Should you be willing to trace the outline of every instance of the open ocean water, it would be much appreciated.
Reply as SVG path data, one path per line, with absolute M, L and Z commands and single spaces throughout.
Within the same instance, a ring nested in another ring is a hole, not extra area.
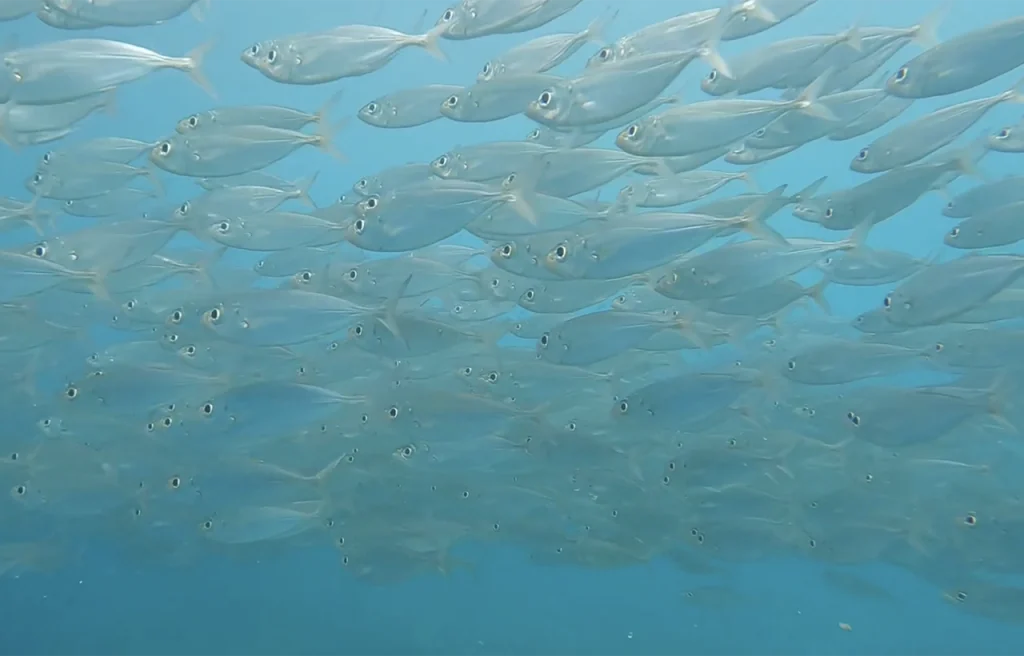
M 593 442 L 614 443 L 621 460 L 580 448 L 553 456 L 515 451 L 516 463 L 486 454 L 442 467 L 415 469 L 408 480 L 468 486 L 483 495 L 508 484 L 508 471 L 531 480 L 536 494 L 498 494 L 477 513 L 445 514 L 451 502 L 432 503 L 413 490 L 381 500 L 403 476 L 381 465 L 358 470 L 359 485 L 337 481 L 358 475 L 342 468 L 330 474 L 337 520 L 320 513 L 300 530 L 263 514 L 245 516 L 253 531 L 227 545 L 203 534 L 207 516 L 237 527 L 237 509 L 307 501 L 301 495 L 269 500 L 253 479 L 228 477 L 203 487 L 236 461 L 183 441 L 168 454 L 140 455 L 131 435 L 102 435 L 102 422 L 55 436 L 35 428 L 64 411 L 54 405 L 69 382 L 82 379 L 86 355 L 141 336 L 102 322 L 131 296 L 112 294 L 107 313 L 75 314 L 77 332 L 23 347 L 41 354 L 27 398 L 22 378 L 7 377 L 0 448 L 22 456 L 0 470 L 0 654 L 1019 654 L 1024 652 L 1024 589 L 1023 585 L 1022 472 L 1015 361 L 1024 355 L 1021 346 L 993 376 L 1006 393 L 943 439 L 946 448 L 916 453 L 917 443 L 874 461 L 890 482 L 884 492 L 865 496 L 855 483 L 836 484 L 829 494 L 850 502 L 814 526 L 822 546 L 807 547 L 785 530 L 728 532 L 728 549 L 713 553 L 685 539 L 690 516 L 722 528 L 760 513 L 764 504 L 744 506 L 741 496 L 713 502 L 707 492 L 736 486 L 791 490 L 828 475 L 814 456 L 775 454 L 682 481 L 690 492 L 664 493 L 663 469 L 644 460 L 675 440 L 793 431 L 760 420 L 808 388 L 780 381 L 726 409 L 750 423 L 637 433 L 635 453 L 627 433 L 594 433 Z M 600 15 L 613 16 L 599 41 L 589 42 L 550 74 L 573 77 L 602 45 L 675 15 L 720 6 L 712 0 L 584 0 L 568 12 L 529 32 L 438 42 L 447 62 L 413 46 L 370 74 L 310 85 L 276 83 L 240 60 L 253 43 L 349 24 L 382 25 L 411 34 L 430 30 L 448 5 L 426 0 L 214 0 L 199 3 L 201 20 L 188 12 L 159 25 L 60 30 L 29 15 L 0 24 L 4 52 L 79 37 L 125 41 L 173 57 L 212 43 L 201 69 L 216 98 L 178 71 L 158 71 L 116 89 L 109 107 L 90 115 L 63 138 L 36 145 L 0 146 L 1 196 L 29 202 L 27 185 L 44 153 L 114 135 L 157 144 L 186 116 L 224 105 L 282 105 L 312 112 L 341 91 L 325 122 L 339 124 L 333 154 L 304 147 L 266 169 L 288 182 L 319 174 L 309 194 L 320 208 L 353 195 L 356 180 L 400 164 L 430 162 L 459 145 L 523 140 L 538 124 L 523 114 L 484 123 L 443 118 L 415 127 L 387 130 L 356 119 L 360 107 L 391 92 L 428 84 L 471 85 L 484 62 L 538 35 L 580 31 Z M 1002 93 L 1024 76 L 1023 66 L 956 94 L 918 99 L 904 113 L 872 133 L 846 141 L 816 140 L 751 170 L 752 188 L 731 184 L 697 203 L 786 184 L 790 195 L 827 175 L 821 195 L 868 180 L 849 163 L 871 141 L 941 107 Z M 940 214 L 950 197 L 974 186 L 1024 172 L 1024 153 L 988 152 L 973 176 L 961 176 L 871 229 L 869 247 L 902 251 L 927 264 L 961 255 L 942 241 L 958 220 Z M 796 36 L 839 34 L 850 27 L 912 27 L 943 4 L 934 0 L 820 0 L 762 33 L 720 43 L 723 60 Z M 681 371 L 749 361 L 755 371 L 779 364 L 752 362 L 776 329 L 778 342 L 822 321 L 847 323 L 877 307 L 896 282 L 872 286 L 829 285 L 825 292 L 831 317 L 812 304 L 783 312 L 779 325 L 683 354 Z M 115 505 L 79 512 L 75 501 L 95 491 L 74 457 L 49 461 L 55 439 L 99 449 L 110 468 L 152 457 L 146 477 L 157 488 L 178 475 L 197 487 L 202 507 L 190 515 L 130 491 Z M 273 454 L 233 450 L 309 475 L 356 448 L 371 452 L 373 435 L 337 435 L 333 448 L 299 439 L 275 443 Z M 941 41 L 1024 14 L 1015 0 L 953 0 L 936 31 Z M 153 168 L 161 193 L 122 217 L 154 216 L 204 192 L 191 178 Z M 19 253 L 92 224 L 90 219 L 43 220 L 43 236 L 24 225 L 4 233 L 2 248 Z M 616 398 L 587 405 L 592 389 L 560 386 L 549 391 L 544 413 L 576 404 L 585 419 L 603 423 Z M 995 107 L 936 156 L 1020 122 L 1021 106 L 1008 102 Z M 710 67 L 697 58 L 660 94 L 688 104 L 712 99 L 699 88 Z M 610 520 L 600 510 L 653 508 L 649 520 L 608 532 L 593 549 L 577 529 Z M 768 223 L 788 239 L 838 240 L 849 235 L 796 219 L 787 206 Z M 227 268 L 249 270 L 263 255 L 229 247 L 208 278 Z M 924 50 L 910 42 L 864 81 L 867 88 Z M 604 201 L 646 178 L 628 172 L 598 189 Z M 161 514 L 159 529 L 126 520 L 136 507 Z M 41 479 L 41 502 L 24 504 L 15 488 Z M 342 536 L 373 536 L 349 564 Z M 467 411 L 465 424 L 451 423 L 464 440 L 480 439 L 472 424 L 481 416 Z M 962 589 L 981 579 L 983 589 L 961 604 L 944 598 Z M 614 149 L 623 122 L 586 147 Z M 893 367 L 870 383 L 905 385 L 905 372 Z M 532 504 L 557 509 L 567 528 L 540 519 Z M 173 245 L 211 250 L 217 244 L 178 234 Z M 405 432 L 386 451 L 407 442 L 423 448 L 430 438 Z M 72 302 L 51 289 L 34 294 L 45 305 Z M 560 562 L 551 551 L 560 539 L 576 550 Z M 967 516 L 978 517 L 977 540 L 963 538 Z M 447 242 L 478 247 L 482 242 L 462 231 Z M 915 384 L 950 380 L 946 373 L 924 372 Z M 810 285 L 823 275 L 810 266 L 795 278 Z M 923 459 L 957 461 L 961 464 L 913 469 Z M 38 210 L 59 213 L 60 201 L 40 198 Z M 2 321 L 6 332 L 31 329 L 13 319 Z M 500 520 L 506 533 L 495 537 L 482 528 Z M 705 170 L 742 171 L 718 159 Z M 382 414 L 388 405 L 372 397 L 363 403 Z M 0 117 L 7 141 L 15 140 L 6 113 Z M 883 547 L 858 538 L 888 534 Z M 677 547 L 699 555 L 700 562 L 675 555 Z M 339 367 L 334 383 L 356 375 Z M 1013 243 L 991 252 L 1021 253 Z M 73 174 L 90 175 L 85 159 Z M 748 97 L 778 98 L 772 89 Z M 785 0 L 756 0 L 769 9 Z M 324 457 L 303 459 L 308 447 Z M 148 167 L 148 149 L 135 165 Z M 291 200 L 291 212 L 310 211 Z M 1024 50 L 1022 29 L 1013 47 Z M 737 241 L 725 235 L 710 246 Z

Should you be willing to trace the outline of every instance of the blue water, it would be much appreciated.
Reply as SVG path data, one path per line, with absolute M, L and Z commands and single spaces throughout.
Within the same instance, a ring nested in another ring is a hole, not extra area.
M 457 554 L 476 567 L 387 585 L 360 584 L 346 576 L 333 549 L 269 550 L 262 562 L 244 564 L 211 554 L 199 563 L 174 568 L 137 559 L 124 562 L 109 544 L 87 543 L 78 558 L 53 571 L 0 578 L 0 654 L 1019 654 L 1024 652 L 1024 629 L 965 615 L 943 601 L 935 587 L 883 564 L 864 568 L 863 576 L 892 590 L 895 599 L 878 601 L 843 595 L 821 584 L 817 562 L 769 561 L 731 566 L 724 577 L 698 579 L 662 562 L 609 571 L 533 566 L 517 551 L 499 546 L 466 547 Z M 451 62 L 442 64 L 420 51 L 405 51 L 378 74 L 317 87 L 286 87 L 267 80 L 239 62 L 239 53 L 254 41 L 344 23 L 377 23 L 408 31 L 431 25 L 446 7 L 444 2 L 362 0 L 213 0 L 202 24 L 187 15 L 161 26 L 64 34 L 31 18 L 0 26 L 0 43 L 27 45 L 80 35 L 126 40 L 166 54 L 180 55 L 213 38 L 217 41 L 205 72 L 224 104 L 276 103 L 314 110 L 339 88 L 345 91 L 336 113 L 353 116 L 336 143 L 346 162 L 312 150 L 299 153 L 270 170 L 289 180 L 321 171 L 313 196 L 327 205 L 362 176 L 399 163 L 431 160 L 454 145 L 523 138 L 534 126 L 524 116 L 488 124 L 434 123 L 410 130 L 380 130 L 360 123 L 353 115 L 363 103 L 388 92 L 423 83 L 469 84 L 485 61 L 524 39 L 520 35 L 441 43 Z M 116 115 L 91 117 L 69 142 L 108 134 L 152 141 L 172 132 L 178 119 L 217 104 L 183 75 L 164 72 L 118 90 Z M 911 26 L 936 6 L 937 2 L 822 0 L 803 14 L 760 35 L 722 45 L 724 55 L 790 36 L 839 31 L 853 25 Z M 818 142 L 764 166 L 755 176 L 764 190 L 788 182 L 792 191 L 827 173 L 831 190 L 864 180 L 847 168 L 850 159 L 871 137 L 845 142 Z M 716 5 L 708 1 L 586 0 L 572 12 L 530 35 L 581 29 L 609 7 L 620 11 L 608 34 L 609 40 L 669 16 Z M 931 255 L 952 223 L 939 215 L 943 197 L 934 193 L 871 233 L 872 246 L 897 248 L 922 256 Z M 942 39 L 1022 12 L 1020 0 L 958 0 L 939 30 Z M 0 149 L 1 194 L 25 199 L 23 183 L 47 145 L 20 150 Z M 836 314 L 852 317 L 879 304 L 878 289 L 832 288 L 827 294 Z M 916 102 L 899 122 L 957 101 L 1001 92 L 1017 81 L 1014 73 L 960 95 Z M 704 584 L 725 582 L 739 594 L 733 599 L 702 605 L 684 604 L 682 591 Z M 787 236 L 835 237 L 781 213 L 772 223 Z M 702 98 L 697 82 L 707 68 L 698 62 L 673 86 L 687 102 Z M 992 152 L 982 166 L 991 177 L 1021 171 L 1021 158 Z M 997 107 L 982 123 L 984 130 L 1018 122 L 1019 107 Z M 196 193 L 192 183 L 162 175 L 170 199 L 184 199 Z M 573 71 L 597 48 L 591 44 L 568 64 Z M 920 50 L 910 45 L 889 65 L 891 70 Z M 954 192 L 973 183 L 958 180 Z M 595 145 L 612 146 L 610 135 Z

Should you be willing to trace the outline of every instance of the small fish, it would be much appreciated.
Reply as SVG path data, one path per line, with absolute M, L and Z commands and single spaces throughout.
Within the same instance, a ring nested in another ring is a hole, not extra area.
M 444 117 L 441 111 L 442 103 L 462 91 L 462 87 L 451 85 L 429 85 L 395 92 L 366 103 L 357 113 L 357 117 L 366 124 L 383 128 L 405 128 L 423 125 Z

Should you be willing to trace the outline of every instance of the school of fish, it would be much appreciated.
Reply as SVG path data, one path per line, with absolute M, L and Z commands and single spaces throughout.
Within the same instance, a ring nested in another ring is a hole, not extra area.
M 735 562 L 796 555 L 837 568 L 881 561 L 912 571 L 963 612 L 1024 623 L 1024 590 L 999 579 L 1024 572 L 1020 386 L 1024 360 L 1024 257 L 1012 249 L 1024 236 L 1024 174 L 992 179 L 982 165 L 993 150 L 1019 168 L 1024 128 L 985 121 L 992 108 L 1024 102 L 1018 79 L 994 97 L 960 96 L 909 121 L 899 117 L 918 100 L 949 97 L 1024 70 L 1024 14 L 939 40 L 946 4 L 906 27 L 854 25 L 840 32 L 781 38 L 722 57 L 720 45 L 765 32 L 799 14 L 827 9 L 830 0 L 732 0 L 720 8 L 684 13 L 610 41 L 616 13 L 580 0 L 460 0 L 421 33 L 351 24 L 256 41 L 239 54 L 201 44 L 186 55 L 161 54 L 131 43 L 146 25 L 203 18 L 208 3 L 191 0 L 0 0 L 0 21 L 39 19 L 55 29 L 49 42 L 11 46 L 0 53 L 0 136 L 17 154 L 39 160 L 18 198 L 0 198 L 0 227 L 10 235 L 0 253 L 0 353 L 4 388 L 0 434 L 0 575 L 57 564 L 84 537 L 109 539 L 128 555 L 184 564 L 213 550 L 257 559 L 269 549 L 331 545 L 353 577 L 384 583 L 459 566 L 459 546 L 495 542 L 518 546 L 537 564 L 613 569 L 667 557 L 686 572 L 714 573 Z M 360 101 L 356 119 L 381 129 L 419 129 L 435 121 L 484 123 L 524 114 L 537 125 L 523 140 L 458 145 L 430 160 L 366 172 L 330 206 L 316 207 L 309 194 L 318 177 L 286 181 L 264 170 L 308 145 L 338 156 L 340 80 L 377 73 L 408 48 L 446 61 L 446 42 L 518 34 L 522 42 L 485 63 L 466 86 L 426 85 Z M 111 104 L 115 90 L 162 69 L 190 76 L 212 100 L 147 142 L 110 135 L 71 141 L 80 121 Z M 751 169 L 821 139 L 850 142 L 849 168 L 864 180 L 845 189 L 828 182 L 829 169 L 804 188 L 757 189 Z M 233 105 L 215 98 L 201 65 L 210 57 L 237 57 L 238 77 L 262 75 L 281 85 L 325 85 L 321 108 Z M 950 230 L 927 259 L 870 245 L 873 229 L 932 192 L 948 193 L 943 216 Z M 832 314 L 827 292 L 872 287 L 877 307 L 856 317 Z M 833 240 L 798 238 L 772 225 L 781 212 L 838 234 Z M 577 33 L 544 32 L 550 21 L 587 12 Z M 190 198 L 167 198 L 163 184 L 172 178 L 195 181 Z M 673 86 L 683 69 L 701 70 L 700 92 Z M 86 36 L 100 25 L 127 28 L 124 42 Z

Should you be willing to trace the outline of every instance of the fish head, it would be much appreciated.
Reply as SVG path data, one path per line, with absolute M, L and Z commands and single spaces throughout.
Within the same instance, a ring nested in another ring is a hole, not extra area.
M 1013 127 L 1004 127 L 993 134 L 987 137 L 985 143 L 988 149 L 998 151 L 1018 152 L 1021 148 L 1021 138 L 1016 136 Z
M 520 296 L 517 302 L 519 305 L 525 309 L 530 310 L 534 307 L 537 299 L 537 291 L 533 286 L 525 290 Z
M 865 173 L 876 172 L 878 164 L 875 160 L 874 153 L 870 147 L 861 148 L 851 161 L 850 165 L 850 169 L 856 172 Z
M 712 69 L 700 82 L 701 89 L 706 93 L 713 96 L 722 96 L 732 91 L 736 85 L 735 80 L 727 76 L 722 74 L 716 69 Z
M 525 113 L 532 119 L 542 123 L 551 123 L 566 115 L 571 107 L 573 94 L 571 88 L 567 85 L 560 87 L 550 87 L 542 91 L 537 98 L 529 103 Z
M 827 204 L 825 200 L 817 201 L 814 199 L 807 199 L 807 200 L 795 206 L 792 211 L 793 216 L 804 221 L 815 223 L 820 223 L 827 218 L 831 218 L 834 214 L 834 209 Z
M 265 57 L 267 52 L 276 46 L 275 41 L 260 41 L 254 43 L 242 51 L 240 57 L 241 61 L 252 68 L 259 70 L 261 60 Z
M 911 97 L 908 95 L 916 92 L 916 82 L 914 72 L 909 64 L 904 64 L 891 75 L 885 82 L 885 88 L 888 93 L 900 97 Z
M 25 187 L 29 192 L 38 197 L 46 194 L 48 190 L 53 188 L 57 181 L 53 176 L 44 172 L 38 171 L 27 178 L 25 182 Z
M 357 113 L 357 117 L 365 123 L 378 127 L 384 127 L 387 123 L 388 114 L 386 104 L 379 100 L 374 100 L 367 103 L 360 108 Z
M 652 125 L 646 121 L 637 121 L 622 129 L 616 137 L 615 143 L 617 147 L 627 153 L 637 155 L 643 154 L 645 144 L 650 140 L 653 132 Z
M 196 113 L 182 119 L 176 124 L 176 131 L 180 134 L 187 134 L 198 129 L 209 121 L 205 120 L 209 117 Z
M 457 37 L 465 35 L 466 31 L 466 23 L 465 10 L 461 5 L 456 7 L 449 7 L 444 10 L 441 15 L 435 23 L 435 27 L 443 25 L 447 26 L 443 33 L 447 37 Z
M 467 106 L 473 103 L 472 95 L 469 89 L 465 89 L 451 95 L 441 103 L 440 109 L 440 113 L 445 116 L 451 118 L 460 118 L 466 115 L 468 110 Z
M 433 174 L 441 178 L 448 179 L 452 179 L 457 177 L 456 172 L 456 156 L 449 152 L 441 155 L 433 160 L 430 164 L 430 169 Z
M 148 156 L 151 163 L 162 169 L 172 172 L 184 171 L 189 157 L 187 142 L 182 139 L 171 136 L 157 143 L 150 151 Z
M 543 266 L 556 275 L 569 279 L 578 277 L 582 270 L 583 260 L 588 257 L 586 242 L 582 240 L 574 241 L 566 240 L 557 244 L 549 250 L 543 261 Z
M 495 61 L 487 61 L 483 66 L 476 78 L 478 82 L 485 82 L 493 79 L 498 73 L 498 68 L 500 67 L 500 63 Z
M 605 45 L 588 59 L 585 65 L 586 68 L 593 68 L 613 62 L 618 59 L 618 48 L 614 45 Z

